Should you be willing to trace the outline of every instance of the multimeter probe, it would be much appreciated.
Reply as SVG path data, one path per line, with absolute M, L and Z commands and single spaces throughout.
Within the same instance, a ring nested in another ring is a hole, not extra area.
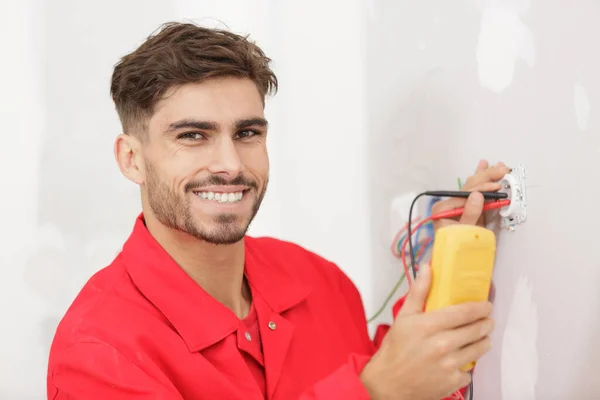
M 413 228 L 412 225 L 412 214 L 414 206 L 419 198 L 424 196 L 447 197 L 457 197 L 466 198 L 473 192 L 465 191 L 427 191 L 416 196 L 411 205 L 409 213 L 407 239 L 402 246 L 401 257 L 409 286 L 412 285 L 411 275 L 406 258 L 406 248 L 408 245 L 410 260 L 410 264 L 412 271 L 412 277 L 416 277 L 418 267 L 415 262 L 415 256 L 412 241 L 412 233 L 424 225 L 435 220 L 446 219 L 450 219 L 461 216 L 464 212 L 464 208 L 458 208 L 435 214 L 427 218 L 422 220 Z M 500 192 L 480 192 L 483 196 L 485 200 L 492 200 L 485 203 L 483 209 L 484 212 L 496 209 L 500 209 L 510 205 L 510 201 L 508 198 L 508 194 Z

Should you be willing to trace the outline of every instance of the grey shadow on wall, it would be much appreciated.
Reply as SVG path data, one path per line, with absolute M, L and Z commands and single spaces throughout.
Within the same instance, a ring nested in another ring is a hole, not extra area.
M 118 49 L 123 49 L 123 33 L 129 29 L 135 34 L 142 25 L 159 26 L 149 21 L 161 13 L 156 6 L 145 15 L 145 4 L 140 1 L 129 2 L 116 14 L 109 9 L 110 5 L 63 0 L 57 0 L 56 7 L 49 7 L 45 15 L 46 74 L 45 101 L 47 116 L 46 134 L 42 146 L 39 177 L 36 237 L 31 239 L 32 247 L 25 256 L 26 264 L 23 278 L 27 286 L 47 304 L 47 314 L 40 326 L 39 341 L 48 350 L 58 322 L 78 292 L 89 277 L 112 260 L 131 231 L 135 217 L 140 209 L 137 199 L 137 188 L 120 175 L 112 154 L 112 143 L 120 129 L 114 107 L 109 95 L 110 77 L 113 65 L 118 59 Z M 107 20 L 101 19 L 77 18 L 89 14 L 110 15 L 114 29 L 107 29 Z M 172 6 L 165 2 L 163 15 L 172 15 Z M 130 19 L 134 14 L 138 19 L 132 27 Z M 70 14 L 62 12 L 68 7 Z
M 392 199 L 396 196 L 411 192 L 416 193 L 434 188 L 446 188 L 457 180 L 449 173 L 447 165 L 456 165 L 452 148 L 452 133 L 462 128 L 453 105 L 453 95 L 450 88 L 439 83 L 444 80 L 443 71 L 437 67 L 415 80 L 410 88 L 399 88 L 395 90 L 376 88 L 371 92 L 369 104 L 393 104 L 386 110 L 379 109 L 370 111 L 369 131 L 372 138 L 369 151 L 371 168 L 370 193 L 378 193 L 371 197 L 371 224 L 374 267 L 375 306 L 378 306 L 398 279 L 402 270 L 401 263 L 390 254 L 391 230 L 401 227 L 390 227 L 390 211 Z M 424 204 L 426 199 L 418 204 Z

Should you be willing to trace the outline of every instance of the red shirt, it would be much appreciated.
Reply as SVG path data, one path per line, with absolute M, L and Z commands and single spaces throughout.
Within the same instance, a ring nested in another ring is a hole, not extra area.
M 266 396 L 266 381 L 264 367 L 264 356 L 262 350 L 262 346 L 257 312 L 253 303 L 249 314 L 243 322 L 238 330 L 238 346 L 249 368 L 257 382 L 264 397 Z
M 81 290 L 59 325 L 51 348 L 47 380 L 48 400 L 140 400 L 145 399 L 178 400 L 184 399 L 303 400 L 365 400 L 369 397 L 359 378 L 360 372 L 377 347 L 369 338 L 363 305 L 356 287 L 338 267 L 318 256 L 293 244 L 269 238 L 245 238 L 245 274 L 250 286 L 253 300 L 249 317 L 242 321 L 227 308 L 210 296 L 177 265 L 148 232 L 141 215 L 121 252 L 111 264 L 94 275 Z M 381 339 L 388 327 L 380 327 L 376 342 Z

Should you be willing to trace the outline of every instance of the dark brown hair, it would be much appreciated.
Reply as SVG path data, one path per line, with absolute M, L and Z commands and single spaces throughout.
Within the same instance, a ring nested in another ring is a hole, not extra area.
M 274 94 L 278 88 L 278 80 L 269 65 L 271 61 L 258 46 L 245 37 L 223 30 L 207 28 L 190 23 L 169 22 L 164 25 L 133 52 L 121 58 L 115 67 L 111 83 L 111 94 L 125 133 L 138 129 L 143 129 L 148 118 L 152 116 L 155 106 L 169 89 L 188 83 L 197 83 L 213 78 L 231 76 L 249 78 L 254 82 L 263 98 L 269 94 Z

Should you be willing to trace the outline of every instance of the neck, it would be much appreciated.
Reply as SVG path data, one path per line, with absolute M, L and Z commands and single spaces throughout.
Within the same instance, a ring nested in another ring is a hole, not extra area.
M 227 307 L 241 319 L 245 318 L 249 312 L 251 299 L 249 287 L 244 277 L 244 270 L 245 252 L 243 240 L 231 245 L 217 245 L 205 242 L 181 231 L 167 227 L 150 214 L 144 214 L 146 226 L 150 233 L 165 250 L 184 271 L 211 296 Z

